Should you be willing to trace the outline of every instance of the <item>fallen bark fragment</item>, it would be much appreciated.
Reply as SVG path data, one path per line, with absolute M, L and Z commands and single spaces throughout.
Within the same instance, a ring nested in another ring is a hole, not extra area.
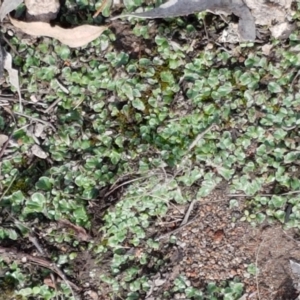
M 48 22 L 51 20 L 55 19 L 59 11 L 60 7 L 60 1 L 58 0 L 25 0 L 25 5 L 27 9 L 26 15 L 26 19 L 29 21 L 39 21 Z
M 122 17 L 126 17 L 149 18 L 151 19 L 156 18 L 163 18 L 183 16 L 208 10 L 213 12 L 217 11 L 221 11 L 228 14 L 232 13 L 239 17 L 239 32 L 241 40 L 248 40 L 250 41 L 255 40 L 255 21 L 249 9 L 242 0 L 193 0 L 189 1 L 181 0 L 170 0 L 163 4 L 158 7 L 148 11 L 140 13 L 133 13 L 121 15 L 111 19 L 116 19 Z

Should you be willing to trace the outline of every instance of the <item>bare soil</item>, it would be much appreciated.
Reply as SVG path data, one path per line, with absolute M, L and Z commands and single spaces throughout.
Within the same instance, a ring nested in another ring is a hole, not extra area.
M 252 227 L 249 223 L 239 221 L 243 206 L 242 202 L 239 210 L 229 208 L 228 198 L 224 189 L 217 189 L 209 196 L 199 201 L 192 217 L 191 223 L 174 233 L 177 238 L 176 244 L 172 247 L 168 247 L 168 241 L 162 241 L 161 250 L 165 249 L 164 257 L 169 257 L 170 261 L 164 273 L 156 274 L 153 278 L 153 289 L 152 296 L 146 299 L 161 299 L 162 292 L 169 290 L 174 280 L 179 274 L 184 275 L 189 279 L 191 287 L 203 288 L 210 282 L 216 282 L 220 283 L 231 278 L 239 281 L 245 284 L 245 293 L 243 300 L 249 299 L 266 300 L 289 300 L 296 299 L 298 294 L 294 287 L 295 281 L 290 266 L 289 259 L 300 260 L 299 246 L 298 229 L 283 230 L 281 224 L 263 224 L 258 227 Z M 178 219 L 178 209 L 172 209 L 165 221 L 169 224 L 172 219 Z M 254 275 L 248 272 L 248 266 L 254 265 L 257 271 Z M 155 286 L 158 278 L 164 281 L 163 285 Z M 181 299 L 185 295 L 175 295 Z M 184 215 L 187 210 L 187 206 Z

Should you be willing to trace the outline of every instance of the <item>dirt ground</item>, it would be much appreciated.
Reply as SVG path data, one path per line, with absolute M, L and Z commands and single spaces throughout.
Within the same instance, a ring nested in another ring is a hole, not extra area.
M 223 189 L 216 189 L 210 196 L 198 202 L 190 217 L 192 221 L 173 234 L 178 238 L 176 244 L 171 248 L 166 240 L 161 239 L 161 251 L 166 252 L 162 255 L 169 258 L 170 262 L 166 268 L 165 273 L 156 274 L 152 279 L 153 289 L 146 299 L 150 300 L 159 299 L 161 294 L 172 286 L 172 282 L 179 274 L 185 275 L 189 280 L 192 287 L 205 287 L 208 282 L 220 282 L 230 279 L 238 279 L 245 284 L 245 296 L 241 299 L 278 300 L 289 300 L 296 299 L 298 295 L 293 285 L 295 281 L 290 266 L 289 259 L 300 260 L 299 246 L 300 242 L 296 229 L 284 231 L 281 224 L 264 224 L 256 228 L 252 227 L 250 223 L 238 221 L 241 215 L 243 203 L 242 202 L 239 210 L 229 208 L 228 197 Z M 169 224 L 174 220 L 178 219 L 178 209 L 169 212 L 165 222 Z M 247 269 L 252 263 L 257 271 L 250 275 Z M 183 300 L 184 294 L 177 297 Z M 186 206 L 183 214 L 188 210 Z M 159 286 L 154 285 L 159 281 Z
M 203 289 L 211 280 L 218 283 L 230 279 L 239 279 L 245 286 L 245 294 L 241 300 L 294 300 L 299 296 L 294 286 L 297 280 L 292 273 L 289 260 L 300 261 L 300 236 L 297 229 L 289 230 L 282 230 L 282 224 L 263 224 L 254 228 L 249 223 L 240 221 L 245 203 L 243 199 L 237 198 L 240 204 L 239 208 L 231 209 L 229 205 L 229 198 L 226 186 L 219 186 L 206 199 L 198 199 L 193 208 L 185 225 L 180 224 L 189 209 L 189 205 L 181 206 L 171 206 L 167 216 L 156 222 L 153 231 L 158 232 L 154 237 L 160 241 L 160 247 L 155 255 L 163 258 L 167 263 L 157 272 L 150 273 L 149 282 L 152 287 L 144 299 L 151 300 L 157 300 L 162 299 L 162 294 L 173 286 L 174 280 L 180 274 L 188 278 L 190 286 Z M 117 21 L 111 29 L 118 37 L 114 45 L 116 49 L 129 52 L 132 58 L 142 57 L 144 53 L 151 54 L 152 38 L 145 41 L 131 33 L 132 28 Z M 84 250 L 74 262 L 74 273 L 76 277 L 69 278 L 83 289 L 83 299 L 95 299 L 90 295 L 96 290 L 97 282 L 91 281 L 90 272 L 96 265 L 93 256 Z M 117 190 L 109 199 L 102 199 L 105 206 L 94 203 L 90 210 L 93 220 L 93 229 L 100 228 L 103 224 L 103 216 L 110 205 L 114 205 L 123 195 Z M 10 248 L 18 249 L 20 255 L 12 259 L 21 259 L 22 255 L 32 255 L 31 260 L 36 254 L 36 248 L 26 240 L 23 245 L 1 245 Z M 71 252 L 69 245 L 54 245 L 41 238 L 40 243 L 45 242 L 43 249 L 47 248 L 56 253 Z M 203 30 L 197 32 L 197 37 L 193 55 L 206 44 L 208 38 Z M 109 252 L 104 259 L 101 268 L 97 267 L 98 275 L 109 270 L 111 256 Z M 169 243 L 170 232 L 176 237 L 176 243 Z M 150 33 L 150 37 L 154 36 L 159 23 L 157 22 Z M 253 274 L 249 274 L 249 265 L 253 265 L 257 271 Z M 97 230 L 89 233 L 97 242 Z M 175 294 L 176 299 L 185 299 L 185 295 Z M 51 263 L 44 261 L 34 263 L 45 264 L 48 268 Z M 194 22 L 197 29 L 198 23 L 190 16 L 190 23 Z M 104 295 L 102 299 L 112 299 Z M 102 287 L 104 294 L 106 289 Z M 45 223 L 45 228 L 49 225 Z

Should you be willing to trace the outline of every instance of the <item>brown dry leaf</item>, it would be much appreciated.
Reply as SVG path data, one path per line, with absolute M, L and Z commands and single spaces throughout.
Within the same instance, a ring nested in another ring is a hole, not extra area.
M 87 241 L 91 240 L 91 236 L 87 234 L 86 230 L 83 228 L 79 226 L 75 225 L 69 221 L 65 219 L 62 219 L 58 221 L 58 222 L 61 226 L 70 228 L 74 230 L 77 234 L 77 238 L 81 241 Z
M 55 285 L 51 279 L 52 278 L 47 277 L 49 278 L 45 278 L 44 280 L 44 284 L 48 286 L 49 287 L 53 288 L 54 290 L 55 286 Z
M 46 36 L 51 37 L 57 39 L 62 43 L 72 48 L 82 47 L 100 36 L 108 27 L 106 26 L 101 26 L 83 25 L 73 28 L 69 29 L 65 29 L 61 27 L 57 26 L 51 26 L 50 24 L 42 22 L 25 22 L 10 18 L 13 25 L 21 30 L 27 34 L 35 36 Z
M 222 240 L 224 236 L 224 232 L 221 228 L 220 230 L 218 230 L 214 233 L 213 237 L 213 241 L 216 243 L 220 243 Z

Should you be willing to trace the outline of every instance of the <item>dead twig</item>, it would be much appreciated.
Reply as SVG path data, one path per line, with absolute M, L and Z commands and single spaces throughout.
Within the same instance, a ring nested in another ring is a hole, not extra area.
M 93 18 L 96 18 L 103 10 L 108 1 L 109 0 L 103 0 L 100 6 L 95 13 L 94 12 Z
M 299 248 L 299 243 L 296 239 L 289 235 L 283 230 L 282 230 L 284 234 L 287 238 L 291 240 L 298 245 L 295 246 L 298 248 Z
M 168 237 L 171 235 L 173 235 L 177 233 L 185 227 L 190 224 L 194 222 L 197 218 L 196 217 L 194 218 L 188 222 L 174 230 L 172 230 L 172 231 L 162 235 L 154 239 L 158 241 Z
M 214 123 L 212 124 L 202 132 L 197 135 L 197 136 L 190 145 L 184 154 L 182 159 L 178 166 L 178 170 L 175 174 L 172 179 L 174 178 L 180 173 L 181 169 L 180 167 L 181 167 L 186 163 L 188 156 L 188 155 L 199 142 L 205 135 L 206 133 L 215 127 L 216 127 L 216 124 Z
M 55 127 L 49 122 L 45 121 L 35 117 L 29 116 L 25 114 L 18 112 L 14 112 L 15 114 L 29 119 L 34 121 L 39 122 L 50 127 L 55 131 L 56 131 Z
M 174 219 L 173 221 L 167 222 L 163 222 L 163 221 L 159 223 L 156 224 L 162 226 L 173 224 L 171 225 L 173 225 L 180 221 L 182 221 L 182 218 L 178 218 L 180 219 Z
M 29 242 L 30 240 L 37 249 L 40 254 L 44 256 L 46 255 L 44 250 L 42 248 L 40 244 L 37 239 L 37 238 L 30 234 L 29 237 Z M 51 273 L 50 276 L 54 286 L 56 293 L 57 294 L 55 296 L 56 300 L 58 300 L 58 291 L 55 278 L 54 277 L 53 273 Z
M 47 114 L 63 99 L 59 98 L 53 102 L 48 108 L 44 110 L 44 113 Z
M 194 207 L 194 205 L 196 202 L 196 200 L 193 200 L 190 204 L 188 209 L 180 225 L 181 226 L 182 226 L 187 223 L 191 213 Z
M 112 189 L 107 192 L 104 196 L 104 197 L 108 197 L 110 195 L 116 190 L 123 186 L 131 183 L 137 181 L 145 179 L 153 176 L 152 174 L 150 175 L 141 177 L 129 180 L 118 185 Z
M 265 236 L 261 242 L 256 252 L 255 264 L 256 268 L 255 278 L 256 282 L 257 294 L 257 299 L 259 300 L 261 299 L 260 294 L 259 288 L 258 275 L 258 260 L 260 251 L 263 244 L 265 240 L 266 236 Z
M 28 238 L 30 242 L 32 242 L 33 245 L 37 248 L 38 252 L 44 256 L 46 255 L 44 251 L 40 245 L 37 239 L 37 238 L 32 235 L 29 235 L 29 238 Z
M 7 140 L 2 147 L 0 151 L 0 161 L 2 157 L 4 152 L 8 145 L 10 140 L 11 140 L 13 134 L 16 126 L 16 121 L 15 117 L 14 112 L 12 112 L 9 108 L 5 107 L 3 109 L 9 114 L 10 114 L 14 122 L 14 125 L 12 129 L 12 133 L 9 135 Z
M 76 236 L 78 240 L 83 241 L 91 241 L 92 239 L 92 237 L 91 236 L 87 234 L 86 230 L 82 227 L 75 225 L 68 220 L 66 219 L 57 220 L 59 221 L 57 222 L 63 227 L 69 228 L 73 230 L 75 232 L 75 236 Z
M 195 217 L 181 226 L 180 226 L 174 230 L 171 231 L 156 238 L 154 239 L 158 241 L 168 237 L 177 233 L 182 229 L 188 225 L 189 225 L 194 222 L 198 219 L 196 215 Z M 193 200 L 196 202 L 200 202 L 199 205 L 204 205 L 204 204 L 220 202 L 226 201 L 226 199 L 224 199 L 220 200 L 210 201 L 210 200 L 202 202 L 198 200 Z M 190 214 L 190 213 L 188 214 L 187 212 L 188 218 Z M 185 217 L 184 219 L 186 219 Z
M 12 248 L 8 247 L 8 248 L 0 246 L 0 255 L 5 257 L 10 260 L 15 260 L 24 261 L 24 259 L 27 261 L 46 268 L 50 270 L 59 276 L 68 286 L 73 294 L 73 296 L 76 300 L 76 298 L 73 291 L 70 287 L 71 287 L 79 293 L 82 289 L 67 279 L 63 272 L 53 263 L 47 259 L 30 255 Z
M 6 96 L 8 95 L 1 94 L 0 97 L 0 101 L 4 101 L 6 102 L 10 101 L 13 102 L 17 102 L 20 100 L 16 98 L 11 96 L 11 95 Z M 45 105 L 46 104 L 37 102 L 29 101 L 22 99 L 23 103 L 28 104 L 32 104 L 32 105 L 45 107 Z
M 6 194 L 7 193 L 14 182 L 17 176 L 18 175 L 15 175 L 9 184 L 9 185 L 5 191 L 4 191 L 0 197 L 0 203 L 5 196 Z
M 22 57 L 18 51 L 16 49 L 9 41 L 5 36 L 6 35 L 2 35 L 2 39 L 4 40 L 6 44 L 8 44 L 14 54 L 15 54 L 20 57 Z
M 292 195 L 295 194 L 299 194 L 300 192 L 300 190 L 295 190 L 297 191 L 292 191 L 280 194 L 259 194 L 255 196 L 265 197 L 280 196 Z M 253 195 L 237 194 L 228 194 L 229 197 L 253 197 Z
M 4 153 L 4 152 L 6 149 L 12 136 L 12 132 L 8 137 L 7 141 L 2 145 L 0 152 L 0 161 L 1 163 L 1 159 Z
M 185 156 L 193 149 L 204 136 L 207 132 L 211 130 L 215 127 L 216 127 L 216 124 L 212 123 L 214 124 L 212 124 L 202 132 L 198 134 L 196 138 L 194 140 L 190 145 L 188 149 L 185 154 Z
M 293 79 L 291 83 L 291 87 L 293 88 L 293 87 L 295 83 L 295 82 L 299 76 L 300 75 L 300 71 L 299 70 Z

